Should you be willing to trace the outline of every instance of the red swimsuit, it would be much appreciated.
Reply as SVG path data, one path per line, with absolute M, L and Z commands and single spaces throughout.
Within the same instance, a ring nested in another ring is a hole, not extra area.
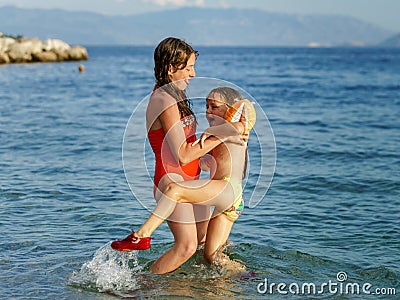
M 165 134 L 163 128 L 160 129 L 149 131 L 148 136 L 149 142 L 155 155 L 155 163 L 154 184 L 156 189 L 160 180 L 167 173 L 175 173 L 181 175 L 185 181 L 197 179 L 200 173 L 199 163 L 199 159 L 196 159 L 182 167 L 176 159 L 175 159 L 165 138 Z M 196 139 L 196 122 L 194 116 L 185 116 L 181 121 L 185 134 L 187 143 L 193 143 Z

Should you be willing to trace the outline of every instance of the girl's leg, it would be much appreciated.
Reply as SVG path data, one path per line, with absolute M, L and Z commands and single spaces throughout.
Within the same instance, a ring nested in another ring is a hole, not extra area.
M 178 203 L 189 203 L 209 206 L 214 205 L 216 211 L 221 212 L 232 205 L 233 191 L 230 183 L 223 180 L 195 180 L 189 181 L 169 184 L 151 215 L 139 229 L 136 234 L 137 237 L 149 237 L 162 222 L 170 216 Z M 173 221 L 170 217 L 169 221 Z
M 161 274 L 171 272 L 178 268 L 192 256 L 197 249 L 198 244 L 205 242 L 206 233 L 207 231 L 208 219 L 204 220 L 205 216 L 210 216 L 210 207 L 201 207 L 203 210 L 199 212 L 200 214 L 199 218 L 200 222 L 195 223 L 183 223 L 168 221 L 169 227 L 174 236 L 174 246 L 170 249 L 154 262 L 150 269 L 150 273 Z M 194 213 L 191 211 L 188 204 L 178 204 L 173 214 L 184 214 L 187 216 Z M 197 242 L 193 237 L 197 235 Z M 195 211 L 194 217 L 197 219 Z
M 183 223 L 168 221 L 169 227 L 174 237 L 174 246 L 170 249 L 154 262 L 150 269 L 150 273 L 162 274 L 174 271 L 190 258 L 196 251 L 198 245 L 196 237 L 197 231 L 195 222 L 189 223 Z M 193 210 L 187 205 L 182 205 L 178 204 L 173 214 L 179 213 L 183 214 L 187 217 L 191 214 L 194 219 Z
M 163 274 L 174 271 L 190 258 L 195 253 L 198 244 L 196 238 L 197 230 L 192 205 L 186 204 L 178 204 L 171 217 L 175 222 L 169 221 L 168 224 L 171 231 L 174 237 L 174 246 L 166 252 L 154 262 L 149 271 L 156 274 Z M 160 190 L 164 190 L 173 180 L 177 181 L 181 181 L 183 180 L 181 176 L 169 173 L 170 177 L 167 176 L 160 181 L 159 186 Z M 156 194 L 156 200 L 160 199 L 162 192 Z
M 195 205 L 194 203 L 193 208 L 193 209 L 196 221 L 197 236 L 198 244 L 202 244 L 205 242 L 208 225 L 211 215 L 211 210 L 209 206 L 199 205 Z
M 211 219 L 208 226 L 207 237 L 205 245 L 204 256 L 206 260 L 211 264 L 214 260 L 216 255 L 220 249 L 226 242 L 229 236 L 232 227 L 234 222 L 227 217 L 227 216 L 223 214 L 219 214 L 219 215 Z

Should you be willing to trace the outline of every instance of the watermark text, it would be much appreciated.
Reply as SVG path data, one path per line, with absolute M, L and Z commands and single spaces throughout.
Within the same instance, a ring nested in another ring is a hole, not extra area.
M 326 294 L 343 295 L 341 294 L 350 295 L 358 295 L 362 294 L 369 295 L 396 295 L 396 288 L 391 287 L 387 288 L 380 287 L 375 289 L 371 283 L 346 282 L 348 278 L 346 272 L 340 272 L 336 274 L 337 280 L 331 280 L 318 284 L 312 282 L 294 283 L 296 282 L 289 283 L 279 282 L 281 283 L 269 282 L 266 277 L 265 279 L 257 285 L 257 292 L 261 294 L 275 294 L 286 295 L 290 294 L 295 295 L 309 295 Z

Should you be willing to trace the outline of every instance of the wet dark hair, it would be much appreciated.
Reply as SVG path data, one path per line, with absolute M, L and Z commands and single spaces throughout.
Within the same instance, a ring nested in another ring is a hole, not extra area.
M 178 89 L 171 83 L 168 72 L 171 65 L 175 71 L 185 68 L 189 59 L 192 54 L 198 55 L 197 51 L 184 41 L 180 39 L 172 37 L 168 37 L 160 42 L 154 51 L 154 71 L 156 82 L 156 88 L 162 88 L 169 94 L 176 99 L 178 108 L 181 114 L 181 118 L 190 115 L 194 115 L 191 107 L 191 103 L 186 92 Z

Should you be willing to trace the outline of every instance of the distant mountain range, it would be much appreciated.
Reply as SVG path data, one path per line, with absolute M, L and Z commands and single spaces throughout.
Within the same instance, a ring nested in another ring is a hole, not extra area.
M 248 46 L 364 46 L 377 45 L 391 37 L 394 33 L 369 23 L 351 17 L 339 15 L 295 15 L 270 12 L 252 9 L 235 9 L 195 8 L 191 7 L 137 15 L 121 16 L 110 16 L 88 12 L 75 12 L 62 10 L 22 9 L 11 6 L 0 7 L 0 32 L 11 35 L 20 35 L 28 37 L 37 37 L 43 40 L 50 38 L 59 38 L 70 44 L 91 45 L 114 45 L 118 44 L 133 45 L 154 45 L 166 36 L 174 36 L 182 38 L 194 45 L 212 45 L 220 46 L 225 45 Z
M 392 36 L 381 43 L 380 46 L 387 47 L 400 47 L 400 32 L 399 34 Z

